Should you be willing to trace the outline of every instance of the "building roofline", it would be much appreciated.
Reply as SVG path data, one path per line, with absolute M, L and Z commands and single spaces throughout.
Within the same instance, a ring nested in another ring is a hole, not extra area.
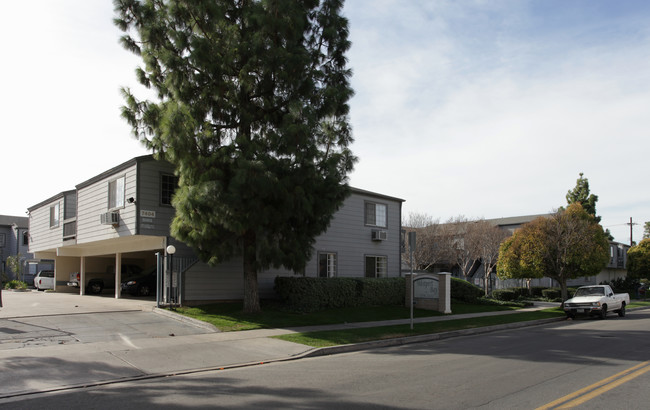
M 0 215 L 0 226 L 16 226 L 19 228 L 28 228 L 29 218 L 27 217 L 20 216 L 4 215 Z
M 351 191 L 358 194 L 377 197 L 377 198 L 381 198 L 394 201 L 405 202 L 405 200 L 400 198 L 395 197 L 379 193 L 361 189 L 360 188 L 350 187 Z
M 64 191 L 57 194 L 32 206 L 27 208 L 28 211 L 31 212 L 36 209 L 41 207 L 46 204 L 52 202 L 57 199 L 63 198 L 65 195 L 76 192 L 75 190 L 67 190 L 69 191 Z
M 92 184 L 108 177 L 120 171 L 142 162 L 152 161 L 154 159 L 152 154 L 146 154 L 148 155 L 139 156 L 131 159 L 89 179 L 76 185 L 77 190 L 84 188 Z

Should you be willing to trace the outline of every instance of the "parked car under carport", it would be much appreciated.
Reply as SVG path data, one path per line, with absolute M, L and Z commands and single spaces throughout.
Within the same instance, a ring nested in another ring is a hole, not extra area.
M 154 268 L 141 275 L 131 278 L 121 283 L 121 292 L 135 296 L 150 296 L 155 294 L 157 279 L 157 269 Z

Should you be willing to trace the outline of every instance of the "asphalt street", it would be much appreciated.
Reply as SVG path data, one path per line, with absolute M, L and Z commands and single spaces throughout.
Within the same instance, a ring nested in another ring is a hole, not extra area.
M 650 396 L 650 310 L 631 311 L 626 318 L 611 317 L 606 320 L 589 319 L 559 322 L 538 326 L 394 347 L 380 348 L 327 356 L 124 382 L 2 401 L 0 407 L 22 409 L 35 408 L 46 402 L 49 408 L 141 409 L 148 408 L 222 408 L 239 409 L 282 408 L 321 409 L 341 408 L 352 409 L 380 408 L 433 409 L 542 409 L 567 405 L 579 409 L 646 409 Z

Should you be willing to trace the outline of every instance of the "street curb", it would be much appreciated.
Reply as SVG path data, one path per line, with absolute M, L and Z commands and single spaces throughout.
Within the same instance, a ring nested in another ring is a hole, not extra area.
M 298 360 L 304 358 L 317 357 L 387 347 L 397 346 L 441 340 L 457 337 L 477 335 L 504 330 L 509 330 L 542 325 L 563 321 L 573 323 L 563 316 L 561 317 L 489 326 L 453 331 L 406 337 L 327 347 L 318 348 L 288 357 L 212 367 L 142 375 L 94 382 L 74 385 L 62 386 L 36 391 L 28 391 L 16 392 L 0 396 L 0 400 L 29 396 L 33 397 L 38 395 L 106 385 L 116 384 L 142 380 L 147 380 L 215 371 L 225 370 Z M 154 308 L 153 312 L 184 322 L 190 323 L 210 329 L 217 329 L 213 325 L 159 308 Z M 650 307 L 637 307 L 626 310 L 631 311 L 650 309 Z
M 502 330 L 508 330 L 541 325 L 555 322 L 566 321 L 566 317 L 557 317 L 559 318 L 542 319 L 538 320 L 488 326 L 452 331 L 413 336 L 404 337 L 350 344 L 319 348 L 302 354 L 301 357 L 316 357 L 379 348 L 398 346 L 419 343 L 442 340 L 457 337 L 468 336 L 494 332 Z
M 188 324 L 207 330 L 209 330 L 215 333 L 219 333 L 221 332 L 218 328 L 211 324 L 203 321 L 185 316 L 165 309 L 154 307 L 152 311 L 157 314 L 176 320 L 183 323 Z

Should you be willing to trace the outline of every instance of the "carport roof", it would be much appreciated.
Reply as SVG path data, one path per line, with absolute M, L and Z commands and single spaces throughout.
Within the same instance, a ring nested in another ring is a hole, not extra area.
M 63 246 L 55 249 L 56 255 L 61 256 L 79 257 L 86 256 L 102 256 L 113 255 L 119 253 L 126 253 L 146 251 L 152 251 L 164 249 L 166 244 L 166 238 L 162 236 L 133 235 L 93 242 Z

